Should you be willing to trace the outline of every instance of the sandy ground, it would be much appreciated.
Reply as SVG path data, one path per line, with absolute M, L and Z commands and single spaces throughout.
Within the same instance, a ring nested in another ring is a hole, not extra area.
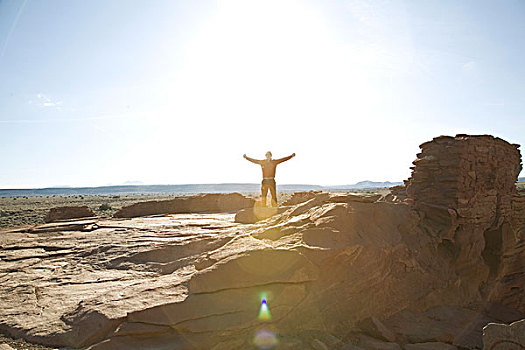
M 23 197 L 0 197 L 0 228 L 12 227 L 17 226 L 42 224 L 46 215 L 51 208 L 62 206 L 82 206 L 86 205 L 94 211 L 98 215 L 104 217 L 112 216 L 116 211 L 123 207 L 139 201 L 154 200 L 161 200 L 174 198 L 174 195 L 141 195 L 133 194 L 131 195 L 87 195 L 65 196 L 45 196 Z

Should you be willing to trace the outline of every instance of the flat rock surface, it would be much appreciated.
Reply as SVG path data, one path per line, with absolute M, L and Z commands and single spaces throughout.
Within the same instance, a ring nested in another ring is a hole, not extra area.
M 242 232 L 233 221 L 233 214 L 179 214 L 167 216 L 140 218 L 130 220 L 109 219 L 96 221 L 98 228 L 92 231 L 82 232 L 77 229 L 93 221 L 82 220 L 43 225 L 32 232 L 5 231 L 0 233 L 0 306 L 1 328 L 9 327 L 16 333 L 37 342 L 50 343 L 62 343 L 73 346 L 80 346 L 100 339 L 91 339 L 88 332 L 72 337 L 70 333 L 76 323 L 97 324 L 99 337 L 115 328 L 118 322 L 112 322 L 126 317 L 128 313 L 162 304 L 184 300 L 187 294 L 187 287 L 183 285 L 196 271 L 192 263 L 198 254 L 218 248 Z M 99 322 L 93 322 L 92 318 L 100 318 Z

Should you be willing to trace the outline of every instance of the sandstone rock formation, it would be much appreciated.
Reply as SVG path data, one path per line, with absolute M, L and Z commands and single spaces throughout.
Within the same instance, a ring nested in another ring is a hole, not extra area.
M 58 207 L 50 209 L 48 213 L 45 218 L 45 222 L 49 223 L 52 222 L 71 219 L 89 217 L 94 217 L 95 213 L 90 209 L 86 206 L 68 206 L 64 207 Z
M 516 146 L 488 136 L 458 136 L 454 138 L 441 137 L 423 145 L 411 178 L 393 194 L 383 196 L 318 193 L 264 220 L 247 225 L 234 222 L 234 213 L 190 213 L 126 219 L 95 219 L 91 230 L 82 230 L 87 221 L 52 224 L 30 230 L 9 230 L 0 233 L 0 329 L 13 335 L 44 344 L 93 349 L 230 349 L 271 348 L 272 344 L 284 349 L 474 349 L 482 347 L 482 328 L 490 322 L 509 323 L 525 317 L 524 266 L 525 201 L 509 184 L 514 181 L 521 167 Z M 152 203 L 124 210 L 122 216 L 151 215 L 181 207 Z M 220 211 L 218 205 L 201 203 L 205 211 Z
M 461 280 L 473 280 L 472 289 L 469 293 L 480 293 L 482 297 L 495 301 L 500 301 L 519 310 L 525 311 L 524 297 L 525 265 L 525 197 L 516 194 L 517 177 L 522 168 L 519 146 L 509 144 L 503 140 L 486 135 L 473 137 L 465 135 L 459 135 L 453 138 L 442 136 L 421 145 L 422 152 L 418 154 L 411 178 L 406 182 L 407 200 L 420 215 L 432 234 L 439 238 L 444 245 L 452 245 L 455 258 L 454 265 L 455 272 Z
M 250 208 L 254 206 L 255 200 L 244 196 L 238 193 L 222 194 L 210 193 L 206 194 L 183 197 L 177 197 L 172 200 L 139 202 L 123 208 L 113 215 L 117 218 L 127 218 L 151 215 L 162 214 L 195 213 L 205 213 L 234 212 L 246 208 Z

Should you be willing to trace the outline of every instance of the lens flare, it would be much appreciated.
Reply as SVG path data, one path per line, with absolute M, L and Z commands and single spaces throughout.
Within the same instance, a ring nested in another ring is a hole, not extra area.
M 259 204 L 253 207 L 253 212 L 256 217 L 260 220 L 263 220 L 268 218 L 276 214 L 277 214 L 278 210 L 277 207 L 270 207 L 262 206 L 262 203 L 259 203 Z
M 260 311 L 259 309 L 258 319 L 261 321 L 267 321 L 271 320 L 271 314 L 267 305 L 266 298 L 263 298 L 261 302 Z
M 275 334 L 271 331 L 267 329 L 260 329 L 255 335 L 253 341 L 254 345 L 256 345 L 259 349 L 268 350 L 266 349 L 271 349 L 277 346 L 278 342 L 278 340 Z

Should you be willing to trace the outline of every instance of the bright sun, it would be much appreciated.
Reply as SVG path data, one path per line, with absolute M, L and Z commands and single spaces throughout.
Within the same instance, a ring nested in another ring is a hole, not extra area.
M 215 16 L 204 26 L 186 50 L 184 68 L 177 82 L 178 99 L 177 108 L 186 107 L 186 113 L 197 116 L 214 114 L 221 122 L 230 121 L 235 122 L 244 119 L 248 110 L 251 118 L 269 118 L 274 122 L 287 123 L 285 116 L 301 114 L 306 119 L 329 115 L 336 116 L 347 110 L 344 105 L 353 100 L 352 108 L 355 112 L 360 106 L 366 106 L 371 98 L 366 73 L 360 68 L 358 55 L 352 55 L 352 48 L 337 43 L 320 11 L 299 2 L 290 1 L 272 1 L 258 2 L 235 0 L 219 1 Z M 289 118 L 290 127 L 298 127 Z
M 194 157 L 206 157 L 215 150 L 232 156 L 231 163 L 225 164 L 211 156 L 210 165 L 233 167 L 238 157 L 244 153 L 263 154 L 270 149 L 285 153 L 297 152 L 312 158 L 323 159 L 332 166 L 339 160 L 303 137 L 321 131 L 319 126 L 333 134 L 334 149 L 357 148 L 370 141 L 367 134 L 354 131 L 375 128 L 383 113 L 380 109 L 391 88 L 388 84 L 378 83 L 374 76 L 384 75 L 385 66 L 377 47 L 367 47 L 351 37 L 340 38 L 323 10 L 300 1 L 267 1 L 261 2 L 237 0 L 219 1 L 214 14 L 203 24 L 184 49 L 182 63 L 167 89 L 172 97 L 159 113 L 164 116 L 165 130 L 185 130 L 177 135 L 178 144 L 190 145 Z M 302 179 L 296 175 L 307 173 L 300 166 L 308 167 L 298 161 L 297 172 L 287 179 L 284 172 L 283 181 L 323 182 L 324 175 L 321 170 L 308 170 L 309 178 Z M 160 143 L 165 142 L 167 147 L 173 147 L 173 137 L 168 132 L 158 138 Z M 370 155 L 353 154 L 355 161 L 365 164 Z M 250 176 L 241 169 L 235 170 L 240 180 Z M 358 180 L 361 175 L 354 169 L 353 174 Z M 374 151 L 373 144 L 368 146 L 371 155 Z M 196 132 L 202 141 L 195 142 Z M 193 164 L 189 158 L 180 160 Z

